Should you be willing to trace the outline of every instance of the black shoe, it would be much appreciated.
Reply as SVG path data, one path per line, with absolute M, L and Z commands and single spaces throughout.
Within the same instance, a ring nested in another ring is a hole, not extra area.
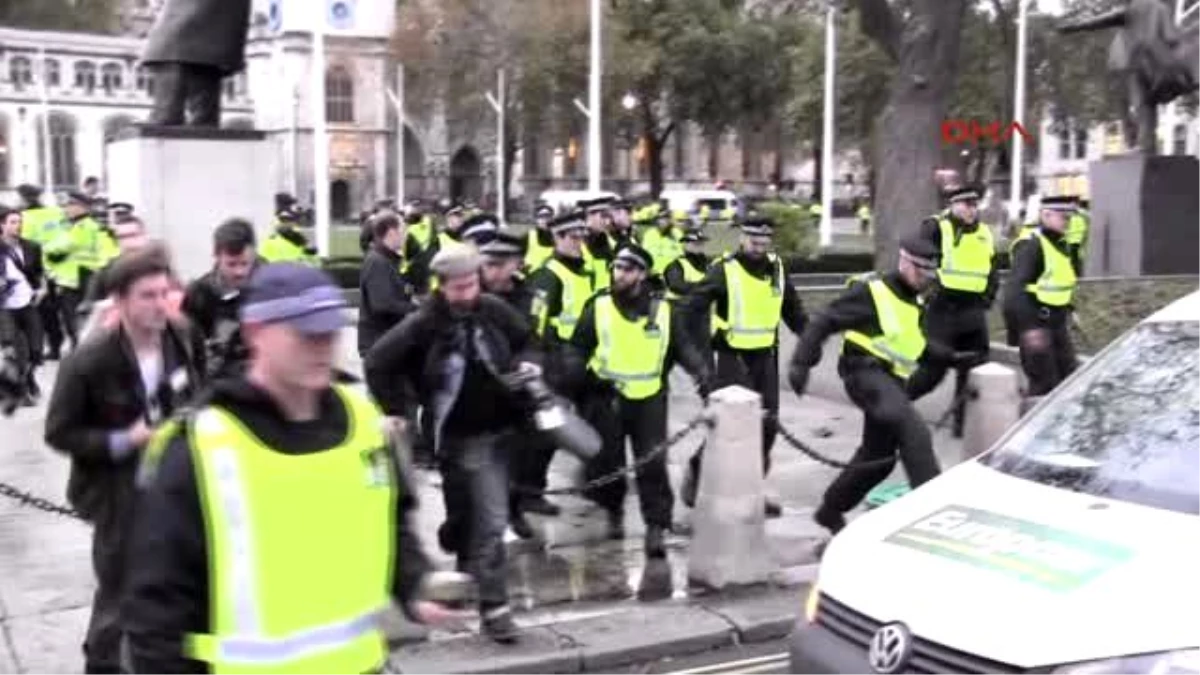
M 519 507 L 523 512 L 532 513 L 553 517 L 560 515 L 561 511 L 560 507 L 542 496 L 523 499 Z
M 519 639 L 520 629 L 513 618 L 511 609 L 506 605 L 482 612 L 482 632 L 494 641 L 501 644 L 515 644 Z
M 697 473 L 689 463 L 685 471 L 684 477 L 679 490 L 680 498 L 688 508 L 694 508 L 698 490 L 698 477 Z
M 843 514 L 827 509 L 822 505 L 814 514 L 813 518 L 815 522 L 828 530 L 835 535 L 846 526 L 845 519 Z
M 782 513 L 781 505 L 769 499 L 764 502 L 764 515 L 768 518 L 779 518 Z
M 35 376 L 31 374 L 28 377 L 26 381 L 26 389 L 29 394 L 35 398 L 40 397 L 41 393 L 40 387 L 36 380 Z
M 620 540 L 624 539 L 625 535 L 623 520 L 623 513 L 619 511 L 607 511 L 607 538 L 611 540 Z
M 515 534 L 520 538 L 524 540 L 529 540 L 535 538 L 535 532 L 523 513 L 515 513 L 510 518 L 510 526 Z
M 458 540 L 457 533 L 452 532 L 453 528 L 449 522 L 444 522 L 438 527 L 437 536 L 439 546 L 444 552 L 453 554 L 458 552 Z
M 665 538 L 665 531 L 663 527 L 658 525 L 648 525 L 644 539 L 644 545 L 645 555 L 649 558 L 660 559 L 666 557 Z
M 56 361 L 60 360 L 60 349 L 52 349 L 45 354 L 44 359 L 48 361 Z

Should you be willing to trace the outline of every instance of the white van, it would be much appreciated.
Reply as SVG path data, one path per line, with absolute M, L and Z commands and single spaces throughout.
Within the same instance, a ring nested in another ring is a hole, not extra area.
M 671 213 L 681 211 L 691 214 L 703 206 L 708 206 L 711 221 L 724 219 L 721 214 L 731 209 L 734 214 L 740 214 L 741 205 L 735 193 L 727 190 L 712 190 L 665 190 L 661 192 L 660 199 L 665 200 Z
M 540 201 L 554 208 L 557 214 L 569 209 L 574 208 L 578 202 L 603 198 L 616 199 L 620 196 L 610 191 L 568 190 L 547 190 L 541 194 Z
M 1200 604 L 1200 296 L 1198 291 L 1161 310 L 1103 350 L 1036 406 L 987 453 L 950 470 L 916 490 L 854 520 L 830 542 L 789 644 L 792 673 L 840 672 L 1067 673 L 1200 673 L 1200 635 L 1193 613 Z

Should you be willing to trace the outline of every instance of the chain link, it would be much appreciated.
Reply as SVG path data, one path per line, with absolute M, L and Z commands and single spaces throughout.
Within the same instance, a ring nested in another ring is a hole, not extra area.
M 703 411 L 649 452 L 631 464 L 577 486 L 541 490 L 521 485 L 514 485 L 513 490 L 525 496 L 547 496 L 578 495 L 616 482 L 636 473 L 639 469 L 658 459 L 700 426 L 712 427 L 715 423 L 715 419 L 709 411 Z
M 776 423 L 779 433 L 789 445 L 817 462 L 833 468 L 842 469 L 864 469 L 890 465 L 896 461 L 894 456 L 860 462 L 845 462 L 828 457 L 813 449 L 780 423 Z
M 24 491 L 4 482 L 0 482 L 0 496 L 8 497 L 22 504 L 44 512 L 80 520 L 84 520 L 83 516 L 72 508 L 58 504 Z

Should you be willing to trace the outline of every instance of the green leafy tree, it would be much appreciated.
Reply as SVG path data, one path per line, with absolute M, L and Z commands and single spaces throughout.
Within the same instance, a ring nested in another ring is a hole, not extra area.
M 0 25 L 8 27 L 34 29 L 110 33 L 118 29 L 118 0 L 2 0 L 0 4 Z

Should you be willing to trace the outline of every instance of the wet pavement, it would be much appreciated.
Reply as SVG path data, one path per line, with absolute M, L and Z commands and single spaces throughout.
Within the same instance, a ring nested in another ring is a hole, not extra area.
M 741 612 L 723 596 L 700 595 L 688 589 L 686 578 L 689 510 L 677 501 L 675 510 L 676 532 L 668 539 L 668 559 L 647 564 L 641 549 L 644 529 L 631 485 L 624 541 L 606 541 L 603 514 L 581 497 L 551 497 L 564 511 L 557 519 L 530 515 L 538 539 L 522 542 L 509 532 L 510 586 L 520 625 L 530 629 L 528 645 L 497 659 L 488 670 L 513 669 L 535 664 L 517 657 L 541 644 L 558 649 L 587 642 L 562 626 L 603 636 L 595 644 L 648 639 L 645 634 L 690 626 L 722 644 Z M 0 495 L 0 672 L 78 672 L 83 664 L 79 651 L 93 588 L 89 530 L 83 523 L 36 510 Z M 768 491 L 785 507 L 783 517 L 767 521 L 769 553 L 778 570 L 759 602 L 770 603 L 776 616 L 796 605 L 795 586 L 811 580 L 815 567 L 814 550 L 825 535 L 810 519 L 821 493 L 836 472 L 790 449 L 782 438 L 776 444 Z M 0 420 L 0 481 L 61 503 L 65 491 L 67 460 L 45 447 L 41 439 L 44 407 L 22 409 L 12 418 Z M 802 400 L 784 392 L 780 421 L 814 448 L 835 458 L 847 460 L 858 443 L 862 415 L 843 402 L 808 395 Z M 427 550 L 441 566 L 452 567 L 452 558 L 437 548 L 435 532 L 444 515 L 437 474 L 422 471 L 419 481 L 421 506 L 417 520 Z M 494 655 L 479 637 L 443 634 L 431 635 L 393 617 L 393 637 L 404 642 L 431 637 L 431 644 L 402 649 L 424 659 L 437 644 L 452 641 L 463 659 L 492 659 Z M 670 430 L 679 429 L 701 412 L 701 405 L 685 375 L 674 373 Z M 670 449 L 669 471 L 673 485 L 678 489 L 687 459 L 702 440 L 698 431 Z M 550 488 L 574 486 L 582 466 L 573 457 L 559 452 L 552 466 Z M 960 445 L 941 431 L 935 437 L 944 467 L 957 462 Z M 825 366 L 814 373 L 812 390 L 836 395 L 839 389 Z M 55 369 L 52 363 L 40 376 L 48 396 Z M 347 365 L 355 368 L 352 335 L 347 336 Z M 415 663 L 459 669 L 458 663 L 434 660 Z M 599 653 L 588 665 L 603 669 L 605 654 Z M 940 413 L 937 399 L 922 407 Z M 564 664 L 584 657 L 566 655 Z M 695 614 L 699 602 L 705 613 Z

